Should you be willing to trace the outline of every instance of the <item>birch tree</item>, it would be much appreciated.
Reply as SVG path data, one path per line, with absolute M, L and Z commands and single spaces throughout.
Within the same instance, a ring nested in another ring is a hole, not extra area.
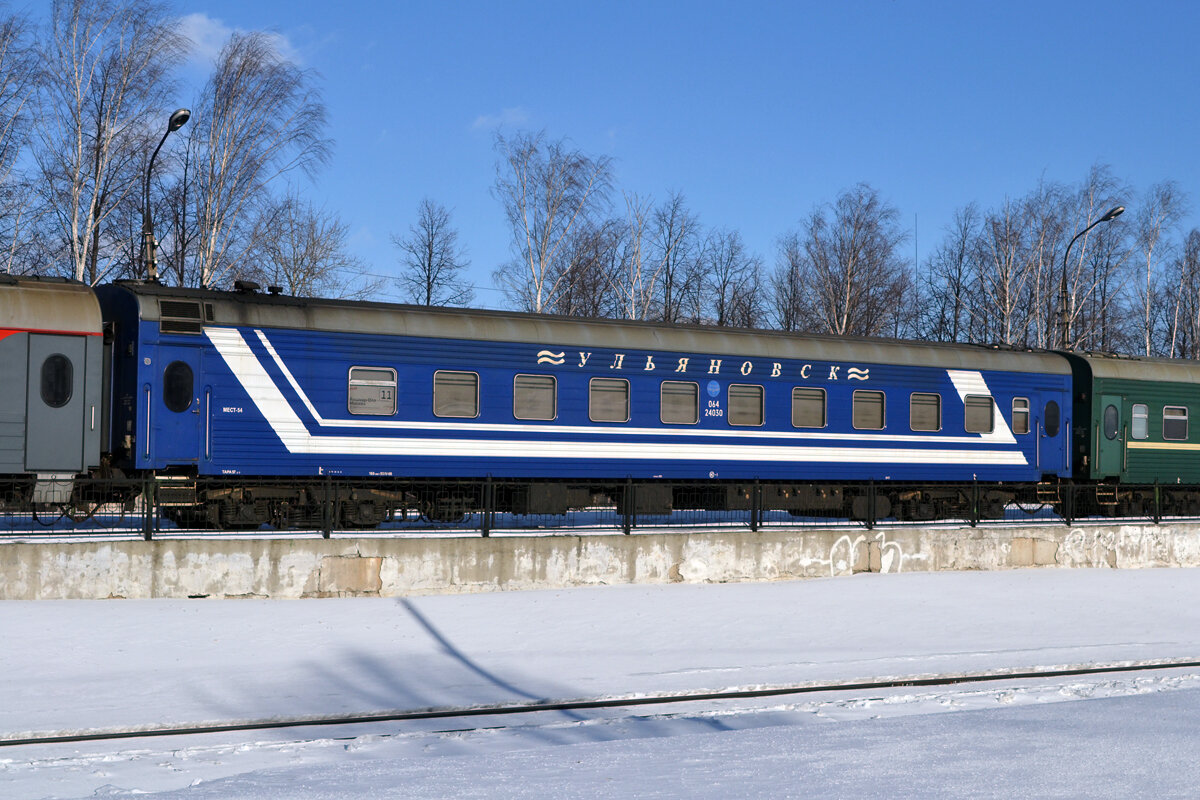
M 14 14 L 0 17 L 0 272 L 24 272 L 31 266 L 25 252 L 31 241 L 26 234 L 34 213 L 30 184 L 16 168 L 18 158 L 28 145 L 36 97 L 38 68 L 35 54 L 32 49 L 26 20 Z
M 186 40 L 178 34 L 164 7 L 150 0 L 54 0 L 46 30 L 37 47 L 43 70 L 34 156 L 39 172 L 42 198 L 51 216 L 48 233 L 58 245 L 67 275 L 94 285 L 120 266 L 121 244 L 114 241 L 114 215 L 123 205 L 134 208 L 151 136 L 159 135 L 166 120 L 167 96 L 172 86 L 170 74 L 185 52 Z
M 290 295 L 304 297 L 334 297 L 352 299 L 366 299 L 378 292 L 380 281 L 363 281 L 363 264 L 348 252 L 349 227 L 332 212 L 315 206 L 293 190 L 268 203 L 259 211 L 252 236 L 254 246 L 247 259 L 233 268 L 230 278 L 250 278 L 266 286 L 277 286 Z
M 195 185 L 190 193 L 194 208 L 195 236 L 183 231 L 181 237 L 192 249 L 185 257 L 195 259 L 197 275 L 202 286 L 212 286 L 227 278 L 243 255 L 255 246 L 252 214 L 256 205 L 265 202 L 270 187 L 283 176 L 297 169 L 310 175 L 328 159 L 332 143 L 325 137 L 326 109 L 314 84 L 314 76 L 283 57 L 278 51 L 271 36 L 263 32 L 235 33 L 224 47 L 194 109 L 194 126 L 191 130 L 197 154 Z
M 1171 255 L 1172 237 L 1187 209 L 1187 201 L 1180 187 L 1173 181 L 1166 181 L 1153 185 L 1140 200 L 1139 205 L 1134 217 L 1134 237 L 1140 269 L 1138 288 L 1141 312 L 1141 344 L 1145 355 L 1150 356 L 1154 351 L 1156 281 L 1160 267 Z
M 544 133 L 521 133 L 510 139 L 497 133 L 496 148 L 499 155 L 494 193 L 501 204 L 511 228 L 513 260 L 496 271 L 494 278 L 524 310 L 539 312 L 550 309 L 580 271 L 571 259 L 582 251 L 572 245 L 572 238 L 579 232 L 597 227 L 607 209 L 612 176 L 611 160 L 606 157 L 591 157 L 571 147 L 565 140 L 547 141 Z
M 809 217 L 802 239 L 805 252 L 803 281 L 810 289 L 807 329 L 839 335 L 878 335 L 889 328 L 907 280 L 898 250 L 906 235 L 898 225 L 899 212 L 880 198 L 876 190 L 864 183 L 843 192 L 830 206 L 817 208 Z

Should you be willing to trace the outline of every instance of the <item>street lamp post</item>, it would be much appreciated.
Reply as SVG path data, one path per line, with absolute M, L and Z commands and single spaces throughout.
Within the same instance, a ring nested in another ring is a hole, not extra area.
M 1069 243 L 1064 254 L 1060 286 L 1059 313 L 1060 348 L 1064 350 L 1069 349 L 1070 335 L 1070 315 L 1067 308 L 1068 301 L 1067 282 L 1068 257 L 1072 245 L 1082 236 L 1098 224 L 1111 221 L 1124 212 L 1125 208 L 1121 206 L 1115 206 L 1098 219 L 1094 221 L 1074 236 Z
M 156 243 L 150 211 L 149 196 L 151 173 L 156 156 L 170 134 L 183 126 L 190 117 L 190 110 L 181 107 L 171 114 L 166 131 L 152 155 L 148 165 L 145 178 L 143 203 L 142 250 L 146 275 L 148 280 L 154 282 L 158 280 L 156 260 Z

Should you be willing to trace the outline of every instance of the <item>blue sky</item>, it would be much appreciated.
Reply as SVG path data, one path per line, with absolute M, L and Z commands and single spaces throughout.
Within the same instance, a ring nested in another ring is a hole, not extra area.
M 679 189 L 706 226 L 736 228 L 769 268 L 775 264 L 776 241 L 815 207 L 862 180 L 898 208 L 922 259 L 936 245 L 956 209 L 973 200 L 988 208 L 1031 191 L 1040 180 L 1078 182 L 1099 162 L 1139 190 L 1172 178 L 1200 205 L 1200 169 L 1197 164 L 1200 5 L 1186 2 L 1086 3 L 869 1 L 770 3 L 368 2 L 364 0 L 175 0 L 198 38 L 216 41 L 227 30 L 273 30 L 300 64 L 318 73 L 336 144 L 332 160 L 308 192 L 351 225 L 353 250 L 374 274 L 394 275 L 397 255 L 388 235 L 407 231 L 424 196 L 448 207 L 471 260 L 477 305 L 500 306 L 505 298 L 491 288 L 491 271 L 509 256 L 507 227 L 491 188 L 495 174 L 494 131 L 543 130 L 552 138 L 566 137 L 587 153 L 614 157 L 618 189 L 660 199 Z

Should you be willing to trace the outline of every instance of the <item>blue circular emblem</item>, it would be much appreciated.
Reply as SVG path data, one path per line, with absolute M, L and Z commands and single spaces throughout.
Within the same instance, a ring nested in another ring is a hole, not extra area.
M 720 392 L 720 385 L 718 381 L 714 380 L 710 380 L 707 385 L 707 392 L 710 397 L 715 398 L 719 396 Z

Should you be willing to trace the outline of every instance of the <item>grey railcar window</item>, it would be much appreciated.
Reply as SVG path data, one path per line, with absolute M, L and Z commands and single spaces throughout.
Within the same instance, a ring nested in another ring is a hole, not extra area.
M 66 406 L 73 394 L 73 368 L 70 359 L 62 354 L 54 354 L 47 357 L 43 363 L 41 370 L 40 393 L 43 403 L 52 408 L 60 408 Z
M 855 429 L 866 430 L 882 430 L 885 426 L 885 397 L 882 391 L 854 390 L 852 404 L 852 424 Z
M 556 378 L 552 376 L 524 375 L 519 374 L 514 377 L 514 395 L 513 412 L 515 418 L 529 420 L 553 420 L 556 416 Z
M 474 418 L 479 415 L 479 377 L 475 372 L 439 371 L 434 374 L 434 415 L 440 417 Z
M 762 386 L 737 384 L 731 384 L 728 391 L 729 407 L 729 424 L 737 426 L 761 426 L 764 422 L 764 410 L 763 403 L 764 391 Z
M 826 424 L 826 394 L 824 389 L 807 387 L 794 387 L 792 394 L 792 426 L 797 427 L 824 428 Z
M 348 412 L 354 415 L 366 415 L 389 416 L 395 414 L 397 398 L 397 374 L 394 369 L 373 367 L 350 367 L 348 379 Z
M 910 428 L 914 431 L 920 431 L 935 432 L 941 430 L 941 395 L 936 393 L 913 393 L 910 397 Z
M 1188 437 L 1188 411 L 1187 407 L 1165 406 L 1163 412 L 1163 440 L 1185 441 Z
M 629 418 L 630 396 L 629 383 L 626 379 L 592 378 L 589 382 L 589 416 L 592 422 L 627 422 Z
M 1028 434 L 1030 430 L 1029 399 L 1018 397 L 1013 399 L 1012 410 L 1012 432 L 1017 435 L 1024 434 Z
M 991 396 L 975 396 L 967 395 L 964 401 L 964 426 L 966 431 L 972 433 L 991 433 L 994 428 L 994 402 Z
M 669 381 L 663 381 L 660 386 L 660 420 L 665 424 L 697 424 L 699 416 L 699 399 L 698 384 L 693 382 Z

